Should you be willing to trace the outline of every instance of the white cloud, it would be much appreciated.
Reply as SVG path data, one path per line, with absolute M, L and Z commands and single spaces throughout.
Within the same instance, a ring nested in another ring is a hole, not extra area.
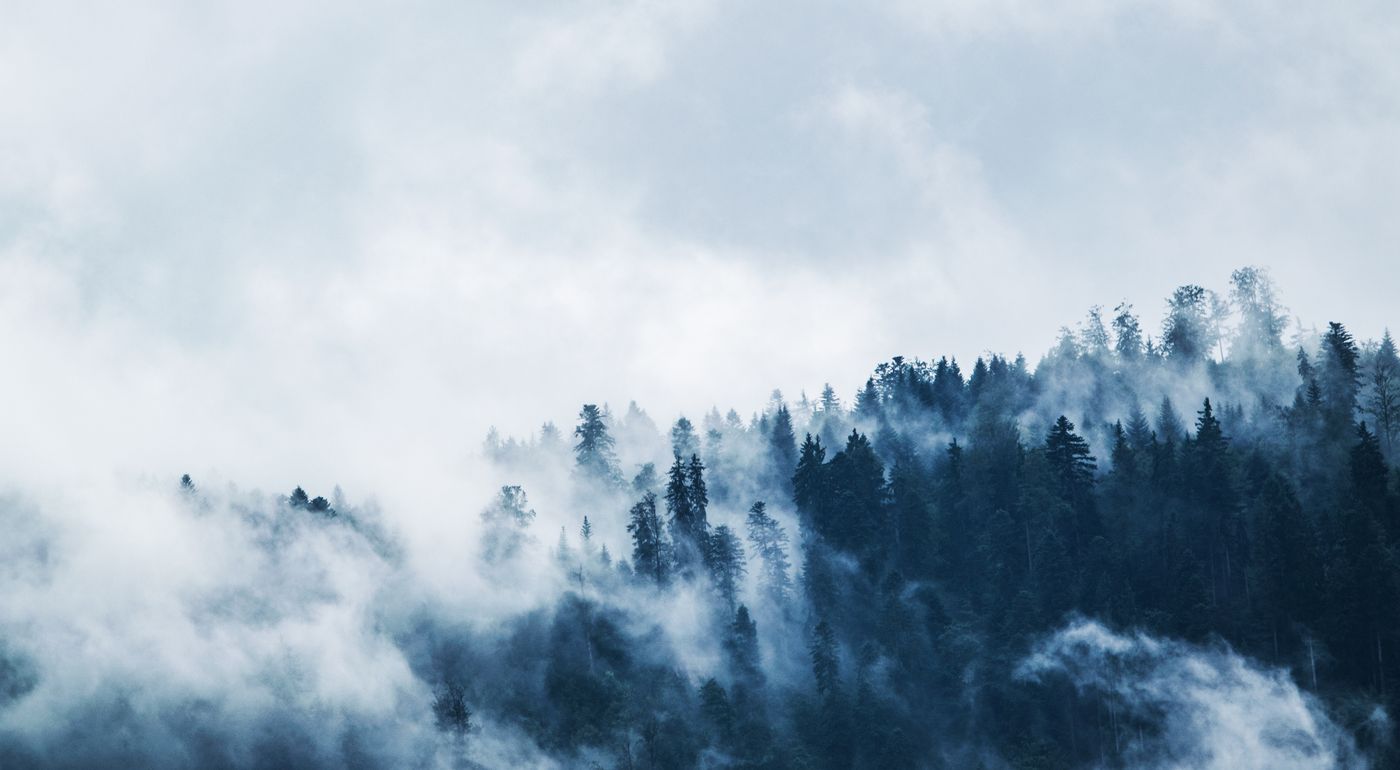
M 1077 621 L 1040 642 L 1019 667 L 1018 676 L 1032 681 L 1064 675 L 1080 691 L 1102 699 L 1112 711 L 1114 753 L 1130 766 L 1144 768 L 1195 768 L 1243 770 L 1363 768 L 1368 765 L 1349 734 L 1335 723 L 1315 698 L 1300 690 L 1285 671 L 1264 669 L 1224 648 L 1202 648 L 1140 634 L 1119 635 L 1092 621 Z M 1372 718 L 1383 722 L 1387 717 L 1378 707 Z

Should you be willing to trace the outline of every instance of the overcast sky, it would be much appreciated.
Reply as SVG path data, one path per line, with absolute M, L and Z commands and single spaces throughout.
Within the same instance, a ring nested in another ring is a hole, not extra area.
M 1255 3 L 968 0 L 946 2 L 406 3 L 0 3 L 0 397 L 0 477 L 59 482 L 77 473 L 215 473 L 251 486 L 344 482 L 385 493 L 427 464 L 440 470 L 465 461 L 490 423 L 520 434 L 548 419 L 570 424 L 581 401 L 639 402 L 661 422 L 715 405 L 753 411 L 776 386 L 792 395 L 830 379 L 847 398 L 874 363 L 895 354 L 970 358 L 987 349 L 1036 358 L 1091 305 L 1133 300 L 1155 331 L 1163 296 L 1181 282 L 1223 287 L 1233 266 L 1270 267 L 1288 307 L 1308 324 L 1343 319 L 1364 339 L 1393 322 L 1400 268 L 1400 7 L 1393 3 Z

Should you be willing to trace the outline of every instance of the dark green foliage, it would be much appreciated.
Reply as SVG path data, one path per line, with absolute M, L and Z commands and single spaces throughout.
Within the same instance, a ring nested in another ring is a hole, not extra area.
M 725 637 L 724 646 L 734 678 L 744 686 L 751 689 L 762 685 L 764 680 L 758 646 L 757 627 L 746 606 L 739 605 Z
M 666 502 L 672 545 L 672 553 L 675 573 L 683 577 L 692 577 L 696 569 L 703 563 L 708 552 L 709 531 L 707 518 L 708 494 L 703 475 L 704 467 L 698 456 L 692 455 L 688 464 L 677 454 L 669 473 L 666 491 Z
M 1045 451 L 1051 467 L 1055 473 L 1060 484 L 1062 493 L 1067 497 L 1085 494 L 1092 488 L 1096 464 L 1086 441 L 1074 433 L 1074 425 L 1062 414 L 1051 429 L 1045 441 Z
M 787 494 L 791 493 L 791 479 L 797 462 L 798 452 L 790 412 L 786 406 L 782 405 L 775 412 L 769 439 L 769 448 L 772 479 L 777 488 Z
M 646 491 L 641 500 L 631 508 L 627 528 L 633 539 L 632 560 L 636 575 L 660 586 L 668 580 L 671 560 L 664 537 L 662 523 L 657 510 L 655 494 Z
M 819 695 L 828 698 L 837 697 L 839 690 L 839 669 L 838 654 L 834 631 L 828 621 L 822 620 L 814 628 L 809 650 L 816 689 Z
M 710 632 L 710 667 L 683 674 L 649 656 L 665 637 L 623 641 L 627 624 L 586 602 L 556 609 L 541 684 L 551 705 L 516 721 L 555 746 L 613 747 L 619 767 L 1132 767 L 1132 734 L 1151 736 L 1155 720 L 1062 681 L 1031 688 L 1014 675 L 1033 643 L 1077 615 L 1126 629 L 1226 648 L 1278 668 L 1331 708 L 1346 704 L 1359 726 L 1370 712 L 1355 703 L 1400 708 L 1400 504 L 1392 434 L 1400 429 L 1400 365 L 1391 340 L 1360 346 L 1340 323 L 1293 351 L 1282 348 L 1283 314 L 1263 270 L 1237 270 L 1229 296 L 1238 322 L 1221 326 L 1222 302 L 1200 286 L 1184 286 L 1171 297 L 1161 340 L 1149 340 L 1126 302 L 1109 317 L 1097 310 L 1032 372 L 1023 357 L 979 356 L 966 379 L 956 361 L 892 358 L 861 383 L 849 415 L 828 387 L 817 404 L 788 409 L 778 397 L 751 421 L 707 417 L 706 466 L 690 442 L 694 427 L 682 420 L 671 436 L 677 451 L 665 480 L 642 469 L 631 509 L 632 565 L 638 580 L 675 590 L 674 576 L 698 581 L 675 595 L 700 598 L 699 623 Z M 731 528 L 744 507 L 754 582 L 744 586 L 744 550 Z M 1368 722 L 1369 746 L 1395 745 L 1391 726 Z M 778 502 L 790 494 L 799 528 L 784 532 Z M 1382 748 L 1373 766 L 1398 766 Z M 624 589 L 651 602 L 672 597 Z M 666 518 L 655 509 L 663 485 Z

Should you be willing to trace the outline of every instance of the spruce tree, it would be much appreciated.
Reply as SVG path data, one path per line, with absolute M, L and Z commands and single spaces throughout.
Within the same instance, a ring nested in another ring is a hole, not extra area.
M 1393 457 L 1395 439 L 1400 430 L 1400 361 L 1395 344 L 1387 328 L 1375 354 L 1369 377 L 1369 396 L 1365 411 L 1373 417 L 1378 435 L 1387 455 Z
M 793 497 L 795 505 L 804 516 L 811 517 L 815 515 L 817 508 L 824 496 L 824 473 L 825 451 L 820 439 L 808 433 L 800 449 L 798 462 L 793 477 Z
M 779 524 L 767 511 L 764 503 L 758 500 L 750 509 L 747 520 L 749 541 L 762 564 L 760 575 L 760 586 L 765 596 L 775 607 L 786 607 L 792 596 L 791 568 L 787 551 L 788 537 Z
M 578 441 L 575 445 L 576 470 L 583 477 L 598 482 L 611 485 L 620 483 L 621 477 L 614 450 L 615 441 L 608 429 L 602 410 L 596 404 L 584 404 L 579 415 L 579 424 L 573 432 Z
M 736 609 L 740 584 L 747 571 L 742 546 L 738 538 L 727 525 L 719 525 L 705 540 L 706 550 L 705 559 L 714 588 L 724 602 L 728 612 L 732 613 Z
M 657 585 L 664 585 L 668 577 L 670 561 L 657 508 L 655 494 L 649 491 L 644 494 L 642 499 L 631 508 L 627 528 L 633 539 L 632 559 L 634 572 Z
M 809 649 L 817 692 L 824 697 L 833 697 L 839 690 L 839 668 L 835 632 L 826 620 L 821 620 L 815 627 Z
M 676 421 L 670 433 L 673 454 L 683 457 L 688 457 L 700 451 L 698 438 L 692 422 L 683 416 Z
M 1341 323 L 1331 322 L 1323 340 L 1323 357 L 1319 381 L 1323 403 L 1324 423 L 1330 437 L 1339 440 L 1350 436 L 1353 431 L 1360 383 L 1359 362 L 1360 353 L 1352 336 Z
M 689 463 L 684 462 L 680 456 L 676 456 L 669 474 L 666 492 L 666 501 L 670 527 L 675 571 L 678 575 L 688 578 L 694 576 L 696 568 L 702 564 L 707 552 L 708 527 L 707 518 L 708 495 L 703 476 L 704 467 L 697 455 L 692 455 Z
M 771 465 L 771 475 L 777 488 L 785 493 L 791 493 L 791 479 L 797 462 L 798 452 L 790 414 L 787 406 L 780 406 L 775 413 L 769 440 L 769 461 Z

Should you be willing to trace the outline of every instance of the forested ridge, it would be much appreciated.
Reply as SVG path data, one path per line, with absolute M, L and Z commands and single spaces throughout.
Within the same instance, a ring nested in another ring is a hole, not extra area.
M 1127 766 L 1192 757 L 1162 734 L 1161 715 L 1065 678 L 1026 676 L 1024 661 L 1038 640 L 1075 621 L 1233 650 L 1286 675 L 1337 713 L 1372 760 L 1391 767 L 1391 728 L 1375 707 L 1392 714 L 1400 673 L 1396 546 L 1400 525 L 1394 453 L 1400 422 L 1400 365 L 1392 338 L 1361 344 L 1337 321 L 1320 331 L 1292 329 L 1264 271 L 1235 271 L 1225 296 L 1189 284 L 1171 294 L 1160 335 L 1146 334 L 1129 304 L 1094 310 L 1031 371 L 1023 357 L 980 356 L 965 374 L 958 361 L 897 358 L 877 366 L 847 410 L 829 386 L 817 399 L 787 403 L 780 394 L 749 420 L 712 411 L 698 427 L 682 417 L 670 431 L 669 471 L 646 464 L 627 482 L 614 444 L 643 444 L 650 420 L 634 405 L 619 419 L 591 404 L 582 408 L 572 448 L 574 482 L 630 501 L 625 559 L 609 567 L 607 557 L 568 552 L 564 534 L 556 550 L 579 586 L 602 585 L 570 596 L 570 611 L 603 618 L 616 584 L 662 592 L 705 581 L 714 595 L 708 610 L 723 660 L 669 692 L 621 658 L 550 678 L 540 737 L 557 745 L 618 747 L 623 766 L 689 766 L 697 762 L 740 767 Z M 548 426 L 533 444 L 488 438 L 488 448 L 506 468 L 566 456 L 562 440 Z M 767 657 L 757 651 L 764 624 L 780 626 Z
M 1033 367 L 1021 356 L 892 358 L 847 392 L 773 396 L 749 416 L 714 410 L 661 427 L 639 406 L 583 405 L 569 434 L 550 423 L 523 440 L 490 432 L 484 445 L 490 500 L 448 501 L 424 516 L 469 527 L 470 542 L 441 569 L 397 533 L 393 513 L 335 492 L 266 497 L 183 477 L 169 499 L 172 527 L 209 558 L 208 574 L 180 589 L 147 661 L 122 667 L 97 643 L 60 668 L 45 665 L 44 641 L 82 635 L 55 620 L 0 626 L 0 765 L 18 767 L 440 767 L 755 768 L 1400 767 L 1393 719 L 1400 696 L 1400 359 L 1390 335 L 1359 342 L 1341 321 L 1315 330 L 1288 319 L 1264 270 L 1241 268 L 1221 293 L 1187 284 L 1168 297 L 1162 327 L 1146 331 L 1130 303 L 1094 309 Z M 7 590 L 15 597 L 56 580 L 70 544 L 20 504 L 2 505 Z

